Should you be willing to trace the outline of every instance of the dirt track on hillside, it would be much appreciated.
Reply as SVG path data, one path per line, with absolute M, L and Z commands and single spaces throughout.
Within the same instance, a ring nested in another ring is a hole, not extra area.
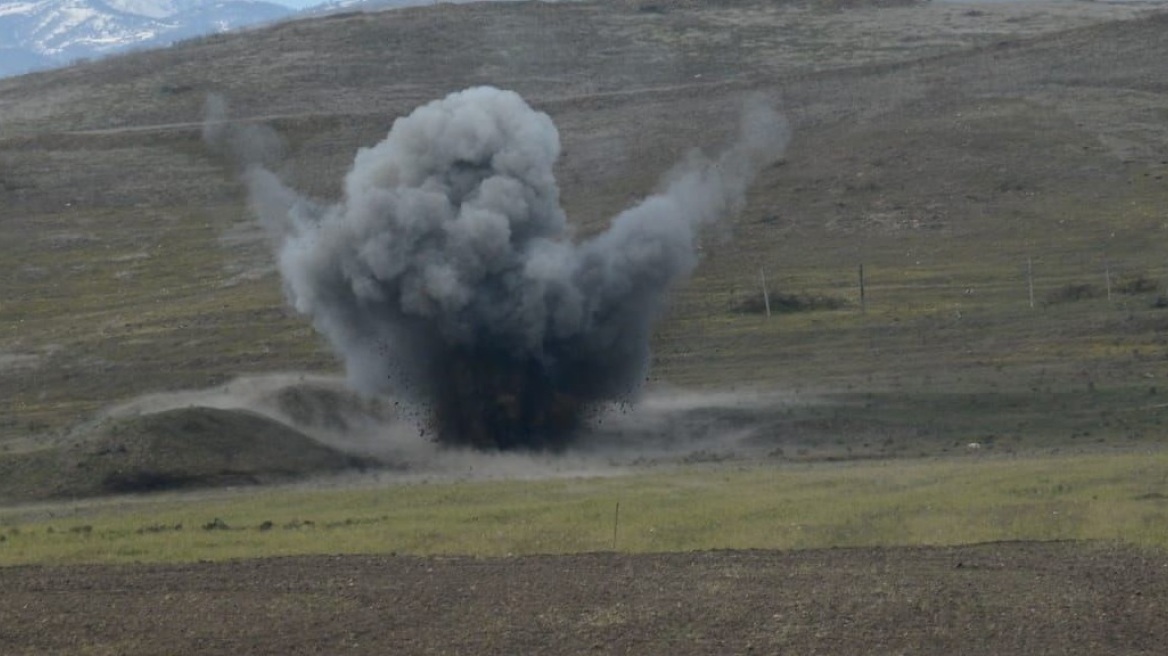
M 632 555 L 598 554 L 490 559 L 393 557 L 308 557 L 160 566 L 19 567 L 0 570 L 0 653 L 9 654 L 673 654 L 1154 654 L 1168 645 L 1168 555 L 1108 546 L 1065 543 L 1005 543 L 969 547 Z

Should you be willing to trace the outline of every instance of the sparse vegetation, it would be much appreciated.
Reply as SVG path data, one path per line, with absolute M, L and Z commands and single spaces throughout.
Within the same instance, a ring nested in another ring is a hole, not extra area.
M 1159 283 L 1146 274 L 1141 272 L 1127 275 L 1120 278 L 1116 286 L 1116 292 L 1129 295 L 1149 294 L 1158 291 L 1160 287 Z
M 766 314 L 769 300 L 769 311 L 775 314 L 779 314 L 825 310 L 837 310 L 849 306 L 848 300 L 839 297 L 817 294 L 805 294 L 776 292 L 764 297 L 761 293 L 748 295 L 733 307 L 736 312 L 747 314 Z
M 1099 289 L 1097 286 L 1086 283 L 1071 283 L 1054 290 L 1047 295 L 1047 302 L 1052 304 L 1073 302 L 1097 298 L 1104 294 L 1104 290 Z

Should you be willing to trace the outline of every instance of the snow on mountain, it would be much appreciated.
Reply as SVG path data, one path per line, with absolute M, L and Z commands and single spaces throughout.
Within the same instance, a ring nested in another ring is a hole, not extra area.
M 313 4 L 299 11 L 301 17 L 311 17 L 354 12 L 375 12 L 427 5 L 448 4 L 468 4 L 482 2 L 520 2 L 525 0 L 324 0 L 317 4 Z M 577 0 L 538 0 L 542 2 L 569 2 Z M 1117 1 L 1138 1 L 1136 0 L 1113 0 Z M 1165 1 L 1163 0 L 1146 0 L 1150 1 Z
M 199 0 L 105 0 L 106 4 L 116 10 L 125 13 L 143 16 L 158 19 L 165 18 L 189 9 L 196 5 L 200 4 Z
M 328 0 L 308 7 L 301 11 L 301 15 L 316 16 L 358 11 L 363 12 L 373 12 L 419 6 L 439 4 L 465 4 L 488 1 L 501 1 L 499 0 Z
M 220 32 L 256 24 L 275 21 L 293 14 L 290 8 L 260 0 L 0 0 L 0 77 L 66 64 L 82 58 L 91 58 L 130 49 L 166 46 L 175 41 L 213 32 Z

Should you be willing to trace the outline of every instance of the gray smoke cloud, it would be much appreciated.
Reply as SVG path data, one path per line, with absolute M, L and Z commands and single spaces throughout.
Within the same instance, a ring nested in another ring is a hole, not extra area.
M 312 321 L 344 361 L 350 382 L 363 392 L 404 394 L 429 406 L 439 441 L 485 448 L 558 448 L 570 440 L 589 405 L 634 397 L 648 373 L 650 330 L 662 311 L 669 291 L 692 272 L 698 261 L 696 242 L 701 228 L 739 210 L 757 171 L 780 158 L 789 137 L 786 122 L 762 101 L 748 104 L 735 142 L 713 158 L 695 152 L 666 176 L 659 191 L 616 216 L 607 230 L 587 240 L 573 240 L 552 171 L 560 152 L 559 134 L 549 115 L 532 109 L 517 93 L 478 86 L 430 103 L 395 121 L 385 141 L 359 151 L 343 184 L 343 198 L 333 205 L 312 202 L 284 184 L 262 159 L 245 162 L 250 205 L 277 244 L 278 264 L 290 302 Z M 270 136 L 232 137 L 223 120 L 208 140 L 271 153 Z

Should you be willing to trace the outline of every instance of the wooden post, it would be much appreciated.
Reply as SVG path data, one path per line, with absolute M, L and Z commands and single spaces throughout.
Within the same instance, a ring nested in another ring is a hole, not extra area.
M 1035 307 L 1033 279 L 1033 273 L 1032 258 L 1028 256 L 1027 265 L 1028 263 L 1028 269 L 1027 273 L 1029 297 L 1029 306 L 1032 310 Z
M 617 543 L 619 520 L 619 509 L 620 505 L 618 500 L 615 505 L 612 547 L 613 551 L 616 551 L 617 547 Z
M 768 318 L 771 316 L 771 310 L 769 300 L 769 293 L 765 273 L 765 269 L 760 268 L 760 277 L 762 285 L 762 289 L 766 314 Z
M 1111 282 L 1109 266 L 1109 261 L 1105 259 L 1105 276 L 1106 294 L 1108 302 L 1111 302 L 1112 298 Z
M 866 313 L 866 295 L 864 271 L 864 267 L 861 262 L 858 267 L 860 301 L 862 313 Z

